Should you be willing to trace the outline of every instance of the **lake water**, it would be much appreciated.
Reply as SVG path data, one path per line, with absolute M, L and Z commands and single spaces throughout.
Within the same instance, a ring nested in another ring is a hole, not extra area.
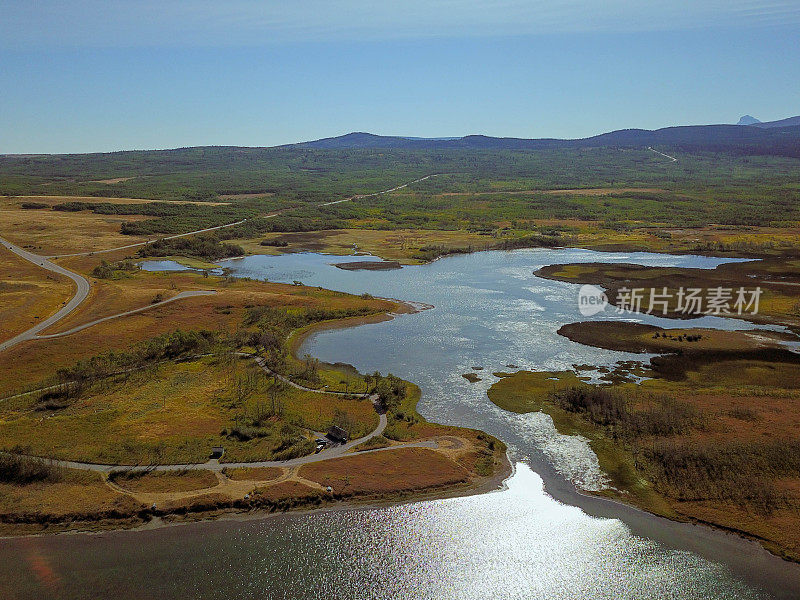
M 558 435 L 546 414 L 515 415 L 490 404 L 485 391 L 495 380 L 492 370 L 568 369 L 574 364 L 612 365 L 619 361 L 649 357 L 581 346 L 555 334 L 560 325 L 584 319 L 577 310 L 577 286 L 535 278 L 533 271 L 547 264 L 595 261 L 712 268 L 723 260 L 708 257 L 538 249 L 453 256 L 429 264 L 389 271 L 344 271 L 329 264 L 354 258 L 299 254 L 248 257 L 224 262 L 234 275 L 311 285 L 427 303 L 436 308 L 380 323 L 319 333 L 305 342 L 302 350 L 329 362 L 349 362 L 362 371 L 392 372 L 417 383 L 424 392 L 418 410 L 432 421 L 482 428 L 507 442 L 517 468 L 507 490 L 489 494 L 382 508 L 289 515 L 246 521 L 228 520 L 147 531 L 49 537 L 0 541 L 0 597 L 108 597 L 112 592 L 124 598 L 426 598 L 703 599 L 799 597 L 800 571 L 747 542 L 709 529 L 665 521 L 626 506 L 581 494 L 579 489 L 600 489 L 606 484 L 584 439 Z M 747 328 L 746 322 L 704 316 L 691 324 L 723 328 Z M 635 320 L 666 326 L 683 326 L 687 323 L 643 315 Z M 473 385 L 460 376 L 478 365 L 483 380 Z M 595 318 L 631 318 L 608 311 Z

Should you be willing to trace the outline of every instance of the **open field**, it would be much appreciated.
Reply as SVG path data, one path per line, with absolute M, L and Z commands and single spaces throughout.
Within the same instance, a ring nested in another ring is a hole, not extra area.
M 4 365 L 4 373 L 0 380 L 0 397 L 44 380 L 57 369 L 94 355 L 103 350 L 121 350 L 136 342 L 177 329 L 207 329 L 213 331 L 235 331 L 251 307 L 270 306 L 302 312 L 313 309 L 329 310 L 332 317 L 340 316 L 341 311 L 353 310 L 377 313 L 394 310 L 395 304 L 384 300 L 358 298 L 337 292 L 288 285 L 239 280 L 230 281 L 214 277 L 204 278 L 198 273 L 185 272 L 169 274 L 138 272 L 131 277 L 93 286 L 93 296 L 72 315 L 47 333 L 60 331 L 106 316 L 149 305 L 156 294 L 161 293 L 167 298 L 182 290 L 195 289 L 217 290 L 215 295 L 187 298 L 132 315 L 104 322 L 65 337 L 25 342 L 0 354 L 0 365 Z
M 65 277 L 45 270 L 17 256 L 4 247 L 0 245 L 0 341 L 13 337 L 56 312 L 74 293 L 74 284 Z
M 337 495 L 398 493 L 405 491 L 466 483 L 469 473 L 465 468 L 450 459 L 435 451 L 422 448 L 407 448 L 359 455 L 332 460 L 325 463 L 310 464 L 300 468 L 299 475 L 326 487 L 330 486 Z
M 123 235 L 120 231 L 122 223 L 142 221 L 149 217 L 137 215 L 102 215 L 46 210 L 26 210 L 0 203 L 0 231 L 4 237 L 27 250 L 44 256 L 106 249 L 146 241 L 147 237 Z

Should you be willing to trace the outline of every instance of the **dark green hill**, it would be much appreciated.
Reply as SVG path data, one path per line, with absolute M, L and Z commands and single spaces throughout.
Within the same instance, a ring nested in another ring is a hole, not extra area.
M 456 149 L 527 150 L 557 148 L 628 147 L 669 146 L 683 149 L 721 151 L 729 150 L 737 153 L 770 154 L 800 157 L 800 117 L 796 126 L 791 126 L 792 119 L 785 120 L 790 126 L 773 126 L 766 123 L 755 126 L 721 125 L 688 126 L 672 127 L 655 130 L 631 129 L 619 130 L 587 138 L 570 140 L 558 139 L 539 139 L 503 138 L 480 135 L 471 135 L 455 139 L 413 139 L 396 136 L 383 136 L 360 132 L 298 144 L 294 147 L 322 149 L 358 149 L 373 148 L 421 150 L 428 149 L 441 150 Z

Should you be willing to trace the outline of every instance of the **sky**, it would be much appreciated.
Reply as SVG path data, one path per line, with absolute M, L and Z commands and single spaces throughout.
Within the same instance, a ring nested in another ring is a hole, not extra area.
M 387 135 L 438 137 L 482 134 L 499 136 L 577 138 L 628 127 L 652 129 L 683 124 L 735 123 L 743 113 L 767 121 L 800 114 L 800 0 L 606 0 L 593 2 L 572 0 L 405 0 L 401 2 L 353 0 L 159 0 L 37 0 L 0 0 L 0 153 L 70 153 L 212 145 L 270 146 L 363 131 Z

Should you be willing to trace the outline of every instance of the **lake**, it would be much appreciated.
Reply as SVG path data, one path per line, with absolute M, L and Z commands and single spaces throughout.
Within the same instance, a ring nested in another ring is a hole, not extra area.
M 535 249 L 452 256 L 425 265 L 387 271 L 345 271 L 330 265 L 355 259 L 311 254 L 253 256 L 223 262 L 233 275 L 310 285 L 426 303 L 435 308 L 374 324 L 319 333 L 305 341 L 301 350 L 329 362 L 348 362 L 362 371 L 391 372 L 417 383 L 423 391 L 419 411 L 431 421 L 480 428 L 507 442 L 517 468 L 506 490 L 482 495 L 375 508 L 216 521 L 144 531 L 0 540 L 0 598 L 52 597 L 199 598 L 560 598 L 703 599 L 799 597 L 800 570 L 750 543 L 710 529 L 663 520 L 624 505 L 580 493 L 603 488 L 605 480 L 585 439 L 558 435 L 546 414 L 509 414 L 489 402 L 485 391 L 496 379 L 491 372 L 524 369 L 566 370 L 576 364 L 611 365 L 624 360 L 645 360 L 649 357 L 586 347 L 556 335 L 562 324 L 583 320 L 577 308 L 577 285 L 536 278 L 532 272 L 544 265 L 572 262 L 609 262 L 712 268 L 725 260 L 709 257 Z M 753 327 L 744 321 L 705 316 L 691 324 L 731 329 Z M 634 320 L 665 326 L 685 326 L 687 322 L 639 315 Z M 470 384 L 461 375 L 476 367 L 482 381 Z M 608 310 L 596 318 L 631 319 Z

